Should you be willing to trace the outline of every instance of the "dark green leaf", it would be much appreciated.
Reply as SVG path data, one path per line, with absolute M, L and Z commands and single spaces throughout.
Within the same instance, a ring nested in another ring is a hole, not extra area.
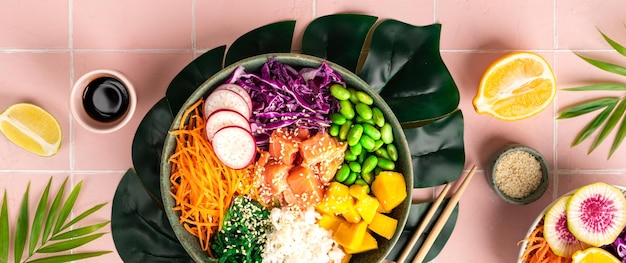
M 616 137 L 613 143 L 608 156 L 609 159 L 621 144 L 626 136 L 626 118 L 625 116 L 622 120 L 621 124 L 617 132 Z
M 111 226 L 113 239 L 119 255 L 126 262 L 193 262 L 179 242 L 172 229 L 163 211 L 156 205 L 140 183 L 134 171 L 130 168 L 121 180 L 115 194 L 112 205 Z
M 28 263 L 54 263 L 69 262 L 88 258 L 95 257 L 106 254 L 111 253 L 111 251 L 101 251 L 99 252 L 95 252 L 79 253 L 64 255 L 59 255 L 42 258 L 37 259 L 25 262 Z
M 225 66 L 230 65 L 240 60 L 257 55 L 269 53 L 289 53 L 291 50 L 292 41 L 295 25 L 295 21 L 285 21 L 269 24 L 251 31 L 239 37 L 229 48 L 225 60 Z
M 26 242 L 26 238 L 28 233 L 28 222 L 29 220 L 28 205 L 30 182 L 29 183 L 23 197 L 18 216 L 17 220 L 17 224 L 15 229 L 14 246 L 14 258 L 16 263 L 20 262 L 22 258 Z
M 63 225 L 70 214 L 72 210 L 82 186 L 82 181 L 81 181 L 73 188 L 68 197 L 65 201 L 59 212 L 59 214 L 55 225 L 53 230 L 53 234 L 55 234 L 59 233 Z
M 578 105 L 567 108 L 561 112 L 557 119 L 563 119 L 575 117 L 589 113 L 612 105 L 614 106 L 619 100 L 619 98 L 602 98 L 583 103 Z
M 29 250 L 28 257 L 32 256 L 36 246 L 39 240 L 43 224 L 44 224 L 45 218 L 46 209 L 47 207 L 49 190 L 52 182 L 52 177 L 51 177 L 44 191 L 40 200 L 37 208 L 35 214 L 31 228 L 31 231 L 29 239 Z
M 411 207 L 409 216 L 405 227 L 400 238 L 392 250 L 386 258 L 388 260 L 395 261 L 399 256 L 428 211 L 432 203 L 422 203 L 420 204 L 413 204 Z M 423 262 L 428 262 L 435 258 L 441 251 L 447 242 L 453 231 L 457 220 L 459 206 L 458 203 L 426 256 Z M 439 207 L 433 218 L 426 228 L 421 237 L 420 237 L 411 251 L 408 258 L 414 258 L 423 243 L 434 225 L 435 220 L 440 216 L 449 200 L 450 199 L 445 199 Z
M 615 103 L 607 106 L 605 110 L 603 111 L 586 126 L 581 133 L 577 136 L 572 144 L 572 146 L 578 145 L 581 142 L 594 132 L 608 117 L 612 111 L 614 109 L 617 102 Z
M 419 188 L 432 187 L 456 180 L 460 175 L 464 167 L 465 159 L 463 135 L 464 130 L 463 125 L 463 116 L 461 111 L 457 111 L 447 117 L 422 127 L 409 129 L 403 129 L 409 145 L 414 173 L 414 187 Z
M 136 170 L 142 184 L 155 202 L 162 206 L 161 203 L 160 184 L 159 179 L 162 150 L 166 136 L 174 118 L 171 111 L 168 103 L 168 99 L 164 98 L 159 101 L 150 109 L 141 122 L 136 131 L 132 145 L 132 158 L 134 167 Z
M 414 26 L 393 20 L 386 20 L 374 29 L 370 50 L 362 70 L 359 74 L 374 90 L 378 91 L 397 116 L 399 121 L 403 124 L 437 119 L 457 109 L 460 98 L 458 88 L 440 56 L 439 49 L 441 25 L 437 24 L 421 27 Z
M 42 243 L 46 243 L 50 236 L 50 234 L 54 225 L 62 199 L 65 187 L 68 180 L 67 176 L 57 193 L 48 213 L 42 236 Z
M 623 99 L 615 109 L 600 132 L 598 136 L 594 141 L 589 149 L 588 153 L 591 153 L 609 134 L 614 128 L 621 119 L 623 115 L 626 110 L 626 99 Z
M 618 65 L 593 59 L 585 57 L 581 55 L 577 54 L 577 56 L 578 56 L 592 65 L 600 69 L 608 72 L 626 76 L 626 68 L 623 67 Z
M 562 90 L 571 91 L 590 91 L 595 90 L 616 91 L 622 91 L 626 90 L 626 85 L 614 83 L 606 83 L 602 84 L 597 84 L 585 86 L 570 88 L 566 88 Z
M 87 226 L 71 230 L 64 233 L 62 233 L 52 237 L 50 240 L 60 240 L 78 237 L 86 235 L 92 233 L 105 226 L 110 222 L 108 221 L 101 223 Z
M 606 41 L 619 53 L 624 56 L 626 56 L 626 48 L 625 48 L 621 45 L 618 43 L 614 41 L 603 33 L 602 31 L 598 30 Z
M 67 251 L 79 247 L 96 239 L 102 236 L 107 233 L 99 233 L 91 235 L 76 238 L 65 241 L 58 242 L 48 245 L 44 246 L 36 251 L 38 253 L 54 253 L 58 252 Z
M 326 59 L 340 65 L 355 73 L 367 35 L 378 17 L 358 14 L 337 14 L 320 17 L 311 22 L 304 31 L 302 41 L 302 53 Z
M 182 106 L 189 96 L 205 81 L 210 77 L 222 69 L 222 62 L 225 54 L 226 46 L 221 46 L 206 52 L 195 59 L 173 78 L 167 89 L 166 94 L 167 101 L 169 102 L 171 112 L 175 113 L 179 111 Z M 138 169 L 138 174 L 142 174 L 141 173 Z
M 5 189 L 4 193 L 2 205 L 0 212 L 0 263 L 8 263 L 9 245 L 10 241 L 9 230 L 8 206 L 6 190 Z
M 60 229 L 60 231 L 64 230 L 75 224 L 86 217 L 93 213 L 97 211 L 101 208 L 107 204 L 108 203 L 103 203 L 95 206 L 82 213 L 69 222 L 64 226 Z

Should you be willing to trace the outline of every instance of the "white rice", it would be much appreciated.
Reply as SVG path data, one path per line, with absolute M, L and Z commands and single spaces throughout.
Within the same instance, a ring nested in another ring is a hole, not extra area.
M 285 209 L 273 208 L 270 215 L 270 219 L 273 225 L 275 230 L 268 234 L 268 237 L 262 257 L 264 262 L 273 263 L 316 262 L 323 263 L 334 262 L 339 263 L 344 256 L 344 254 L 332 237 L 332 233 L 316 224 L 317 219 L 321 216 L 311 207 L 304 212 Z

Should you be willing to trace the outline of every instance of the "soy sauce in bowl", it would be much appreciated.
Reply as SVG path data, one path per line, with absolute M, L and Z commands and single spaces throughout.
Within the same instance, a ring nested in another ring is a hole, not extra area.
M 129 105 L 129 97 L 128 90 L 121 81 L 111 77 L 99 77 L 90 82 L 84 90 L 83 95 L 83 106 L 87 114 L 92 118 L 98 121 L 105 122 L 112 122 L 117 120 L 125 114 Z

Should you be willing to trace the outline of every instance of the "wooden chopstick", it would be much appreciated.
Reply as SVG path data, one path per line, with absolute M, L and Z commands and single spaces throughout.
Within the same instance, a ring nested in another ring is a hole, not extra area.
M 421 222 L 417 229 L 413 234 L 410 240 L 406 245 L 404 249 L 399 257 L 396 261 L 396 263 L 404 263 L 408 257 L 412 249 L 415 245 L 422 233 L 425 229 L 429 222 L 430 222 L 436 211 L 444 199 L 448 192 L 451 187 L 451 183 L 447 183 L 431 206 Z
M 437 220 L 431 231 L 422 245 L 418 251 L 416 256 L 413 261 L 413 263 L 421 263 L 424 259 L 450 216 L 452 212 L 469 183 L 476 171 L 476 166 L 474 165 L 469 172 L 462 183 L 454 194 L 448 202 L 441 215 Z

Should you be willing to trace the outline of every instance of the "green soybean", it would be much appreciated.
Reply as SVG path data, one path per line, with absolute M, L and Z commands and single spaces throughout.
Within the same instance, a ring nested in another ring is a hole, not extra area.
M 364 125 L 363 123 L 363 132 L 375 140 L 379 140 L 381 136 L 381 134 L 379 130 L 371 124 L 369 124 L 365 123 Z
M 384 144 L 384 142 L 380 139 L 375 141 L 375 145 L 373 149 L 371 150 L 374 152 L 381 148 Z
M 357 155 L 353 153 L 350 151 L 346 151 L 344 155 L 344 160 L 351 162 L 351 161 L 355 161 L 357 160 L 359 155 Z
M 351 162 L 347 165 L 349 165 L 351 171 L 356 173 L 360 173 L 362 168 L 361 169 L 361 164 L 357 162 Z
M 374 174 L 371 172 L 365 173 L 361 172 L 361 178 L 366 182 L 369 184 L 371 184 L 373 182 L 374 178 Z
M 361 91 L 357 91 L 356 94 L 357 99 L 361 102 L 367 105 L 372 105 L 373 103 L 373 98 L 370 96 L 365 92 Z
M 369 155 L 363 162 L 361 170 L 362 174 L 371 172 L 377 167 L 378 163 L 378 157 L 377 157 L 374 155 Z
M 338 136 L 340 141 L 345 141 L 347 137 L 349 131 L 352 125 L 352 122 L 350 121 L 346 121 L 346 123 L 345 123 L 340 127 Z
M 385 125 L 385 120 L 384 116 L 382 112 L 379 108 L 375 107 L 372 108 L 372 113 L 373 117 L 372 118 L 375 123 L 378 127 L 383 127 L 384 123 Z
M 334 84 L 330 86 L 330 89 L 331 95 L 339 100 L 347 100 L 349 99 L 351 95 L 348 89 L 339 84 Z
M 355 106 L 357 114 L 366 120 L 372 119 L 373 115 L 372 110 L 369 106 L 363 103 L 357 103 Z
M 348 177 L 347 178 L 343 183 L 348 186 L 354 184 L 358 176 L 358 174 L 354 172 L 350 172 Z
M 339 125 L 334 124 L 333 123 L 329 129 L 329 134 L 334 137 L 337 137 L 339 134 L 339 129 L 340 129 Z
M 375 155 L 382 158 L 390 159 L 390 157 L 386 149 L 382 148 L 380 148 L 375 151 Z
M 350 119 L 354 118 L 355 114 L 354 108 L 351 102 L 346 100 L 346 101 L 343 100 L 339 102 L 340 104 L 340 108 L 339 113 L 343 115 L 346 119 Z
M 348 88 L 349 92 L 350 90 L 351 95 L 349 99 L 353 104 L 357 104 L 359 101 L 357 97 L 356 98 L 356 94 L 357 90 L 353 88 Z
M 350 149 L 349 151 L 355 155 L 357 155 L 357 156 L 361 154 L 362 150 L 362 148 L 361 144 L 358 144 L 358 143 L 354 145 L 349 147 Z
M 388 144 L 386 148 L 390 158 L 393 161 L 397 161 L 398 157 L 398 152 L 396 146 L 393 144 Z
M 333 124 L 341 125 L 343 124 L 347 121 L 346 117 L 339 113 L 332 113 L 329 117 Z
M 355 120 L 357 123 L 366 124 L 375 125 L 375 123 L 373 119 L 366 120 L 361 117 L 362 116 L 357 115 L 355 118 Z
M 381 138 L 385 144 L 391 144 L 393 141 L 393 133 L 391 125 L 392 124 L 386 123 L 381 127 L 380 132 L 381 134 Z
M 357 157 L 357 159 L 359 163 L 363 163 L 367 156 L 367 152 L 364 150 L 362 150 L 361 155 L 360 153 Z
M 382 168 L 380 169 L 392 171 L 395 169 L 395 163 L 392 161 L 386 158 L 379 158 L 378 160 L 377 167 Z
M 374 140 L 367 135 L 362 135 L 359 141 L 363 148 L 364 149 L 369 152 L 373 152 L 373 150 L 376 145 L 375 140 Z
M 346 139 L 347 139 L 348 143 L 349 146 L 353 146 L 357 144 L 361 138 L 363 133 L 363 126 L 360 124 L 356 124 L 352 126 L 348 132 Z
M 335 176 L 335 180 L 340 183 L 345 181 L 348 177 L 351 171 L 348 165 L 344 164 L 343 164 L 336 173 Z
M 360 178 L 359 178 L 355 180 L 354 184 L 365 186 L 369 186 L 369 185 L 364 179 Z M 369 191 L 366 192 L 369 193 Z

